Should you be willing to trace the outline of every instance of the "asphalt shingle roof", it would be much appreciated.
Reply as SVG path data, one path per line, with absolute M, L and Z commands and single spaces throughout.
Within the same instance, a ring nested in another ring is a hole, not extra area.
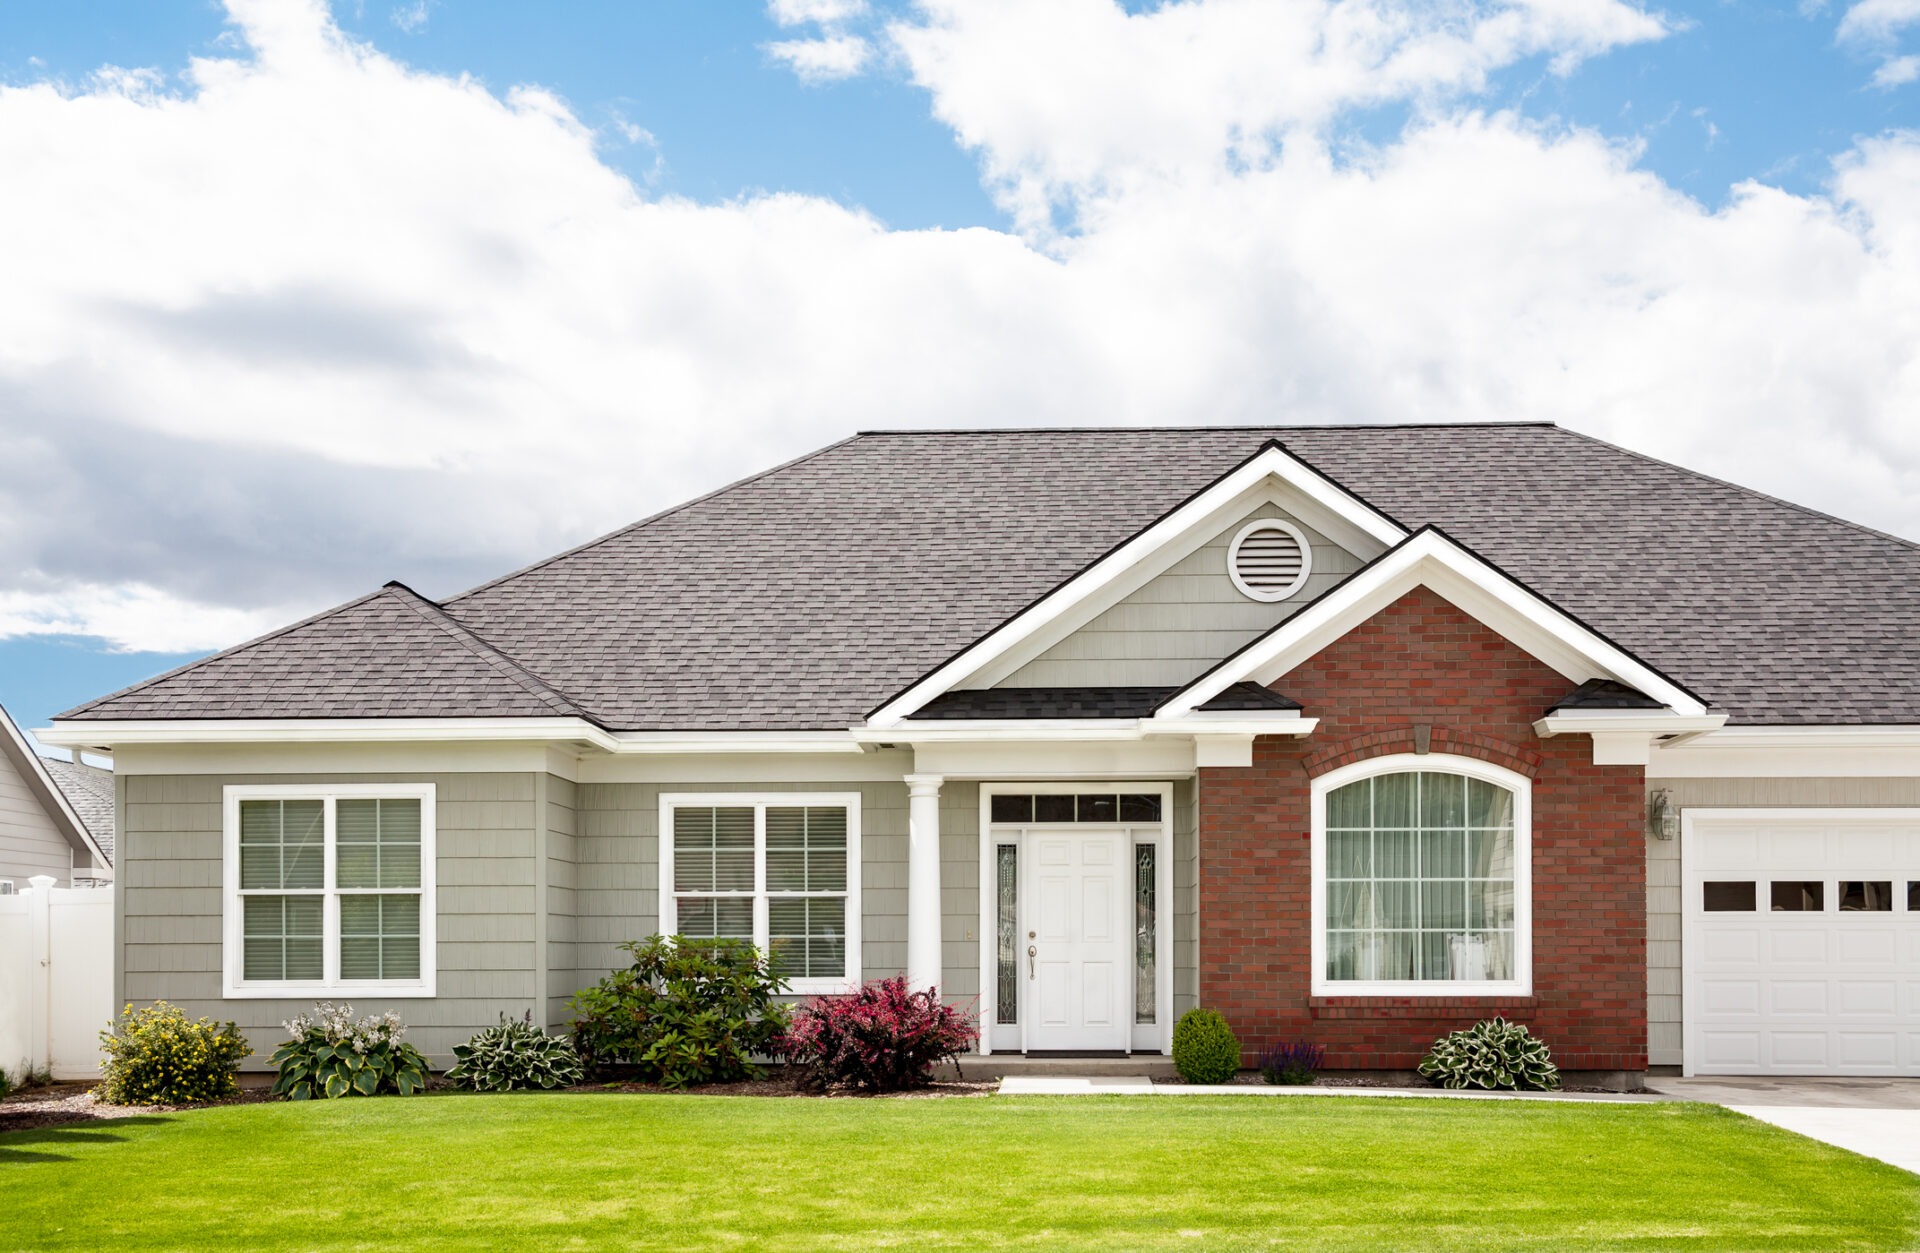
M 1168 686 L 1125 686 L 1097 688 L 1044 687 L 971 689 L 942 693 L 911 716 L 915 720 L 1144 718 L 1182 689 Z M 1297 712 L 1302 708 L 1297 701 L 1252 683 L 1236 683 L 1199 707 L 1207 711 Z
M 111 864 L 115 847 L 115 807 L 113 774 L 108 771 L 62 759 L 42 757 L 41 763 Z
M 1274 440 L 1409 529 L 1432 523 L 1742 723 L 1920 723 L 1920 547 L 1545 424 L 1378 427 L 1011 430 L 864 434 L 448 600 L 438 621 L 430 603 L 388 589 L 298 626 L 63 715 L 72 718 L 543 715 L 569 706 L 611 728 L 640 730 L 809 729 L 847 726 Z

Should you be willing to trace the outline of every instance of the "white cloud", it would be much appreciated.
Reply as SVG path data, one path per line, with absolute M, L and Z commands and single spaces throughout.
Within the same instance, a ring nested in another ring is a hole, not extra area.
M 1384 8 L 1243 5 L 1177 5 L 1155 10 L 1152 41 L 1092 2 L 1036 7 L 1029 23 L 938 12 L 900 37 L 935 105 L 1009 193 L 1073 215 L 1071 232 L 897 231 L 832 202 L 785 194 L 711 205 L 649 196 L 600 160 L 596 136 L 550 94 L 416 72 L 341 37 L 314 3 L 235 0 L 245 48 L 196 62 L 181 91 L 121 80 L 0 86 L 0 450 L 0 573 L 0 611 L 0 634 L 75 630 L 150 649 L 223 643 L 397 577 L 440 595 L 864 426 L 1547 418 L 1886 528 L 1920 535 L 1920 137 L 1893 133 L 1858 145 L 1819 196 L 1749 184 L 1713 212 L 1679 194 L 1603 138 L 1445 106 L 1509 57 L 1585 55 L 1656 29 L 1620 6 L 1505 7 L 1438 27 Z M 1423 104 L 1407 134 L 1340 160 L 1322 123 L 1346 104 L 1390 97 Z
M 1051 206 L 1156 178 L 1183 179 L 1270 160 L 1284 134 L 1318 126 L 1344 110 L 1393 101 L 1432 101 L 1482 89 L 1492 71 L 1543 53 L 1561 74 L 1612 47 L 1662 38 L 1665 21 L 1617 0 L 1522 0 L 1512 3 L 1438 5 L 1379 0 L 1191 0 L 1132 15 L 1103 0 L 1035 6 L 1023 0 L 927 0 L 921 20 L 889 28 L 917 80 L 932 93 L 936 113 L 968 147 L 978 149 L 1006 207 L 1031 229 L 1047 222 Z
M 1905 27 L 1920 23 L 1920 0 L 1859 0 L 1843 14 L 1836 36 L 1843 41 L 1873 43 L 1889 40 Z
M 851 35 L 832 35 L 814 39 L 779 41 L 765 45 L 766 51 L 776 59 L 788 65 L 804 83 L 815 84 L 843 80 L 857 75 L 868 61 L 872 49 L 864 38 Z
M 390 19 L 396 27 L 409 34 L 416 33 L 425 29 L 430 20 L 431 0 L 410 0 L 410 2 L 395 7 L 390 15 Z
M 1888 90 L 1920 79 L 1920 55 L 1904 55 L 1887 59 L 1877 68 L 1871 81 L 1873 86 Z
M 868 10 L 867 0 L 768 0 L 768 14 L 778 25 L 791 26 L 812 23 L 828 25 L 840 23 L 866 14 Z

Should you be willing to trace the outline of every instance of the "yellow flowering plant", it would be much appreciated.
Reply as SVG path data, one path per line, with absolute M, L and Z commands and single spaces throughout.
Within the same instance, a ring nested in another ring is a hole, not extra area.
M 217 1023 L 207 1018 L 191 1019 L 178 1007 L 162 1000 L 141 1010 L 128 1003 L 119 1018 L 100 1034 L 103 1060 L 103 1080 L 93 1091 L 97 1100 L 120 1105 L 170 1105 L 204 1103 L 238 1095 L 236 1074 L 240 1061 L 254 1052 L 234 1022 Z

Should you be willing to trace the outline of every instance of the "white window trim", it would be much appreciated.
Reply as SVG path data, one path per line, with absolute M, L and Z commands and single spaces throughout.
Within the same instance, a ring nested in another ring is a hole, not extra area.
M 1313 556 L 1312 547 L 1301 529 L 1284 519 L 1270 517 L 1253 520 L 1242 527 L 1230 542 L 1227 559 L 1228 574 L 1234 586 L 1248 598 L 1260 602 L 1277 603 L 1292 597 L 1305 583 L 1312 572 Z M 1301 565 L 1294 579 L 1283 587 L 1266 589 L 1256 587 L 1245 581 L 1239 566 L 1240 551 L 1247 538 L 1264 531 L 1278 531 L 1290 536 L 1301 552 Z
M 1532 992 L 1531 833 L 1531 780 L 1524 775 L 1469 757 L 1434 753 L 1385 755 L 1354 763 L 1313 779 L 1311 790 L 1311 994 L 1315 996 L 1397 996 L 1401 997 L 1530 996 Z M 1409 771 L 1449 773 L 1490 782 L 1514 794 L 1515 978 L 1504 981 L 1334 981 L 1326 978 L 1326 802 L 1329 792 L 1365 778 Z
M 223 789 L 223 996 L 228 999 L 279 999 L 376 993 L 429 999 L 437 994 L 436 785 L 428 783 L 338 783 L 324 784 L 228 785 Z M 413 980 L 345 980 L 338 977 L 340 932 L 339 893 L 335 887 L 335 802 L 340 799 L 416 799 L 421 803 L 420 978 Z M 323 979 L 316 981 L 245 981 L 239 866 L 240 803 L 246 799 L 316 799 L 325 802 L 323 941 Z
M 862 856 L 860 794 L 856 792 L 736 792 L 728 793 L 663 793 L 659 799 L 658 917 L 660 934 L 671 935 L 677 932 L 677 900 L 673 885 L 673 809 L 680 807 L 753 807 L 755 812 L 755 888 L 753 893 L 754 941 L 764 954 L 770 945 L 769 896 L 766 886 L 766 810 L 770 807 L 843 807 L 847 814 L 847 872 L 845 928 L 847 972 L 844 976 L 789 979 L 788 992 L 800 995 L 844 994 L 857 991 L 862 981 L 861 927 L 863 908 L 861 873 Z

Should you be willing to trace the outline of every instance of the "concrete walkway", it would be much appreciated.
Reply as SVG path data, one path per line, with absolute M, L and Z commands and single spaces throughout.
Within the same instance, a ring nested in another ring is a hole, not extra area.
M 1920 1174 L 1920 1080 L 1865 1078 L 1804 1079 L 1761 1077 L 1713 1077 L 1685 1079 L 1656 1078 L 1648 1081 L 1648 1086 L 1673 1099 L 1709 1101 L 1805 1136 Z

